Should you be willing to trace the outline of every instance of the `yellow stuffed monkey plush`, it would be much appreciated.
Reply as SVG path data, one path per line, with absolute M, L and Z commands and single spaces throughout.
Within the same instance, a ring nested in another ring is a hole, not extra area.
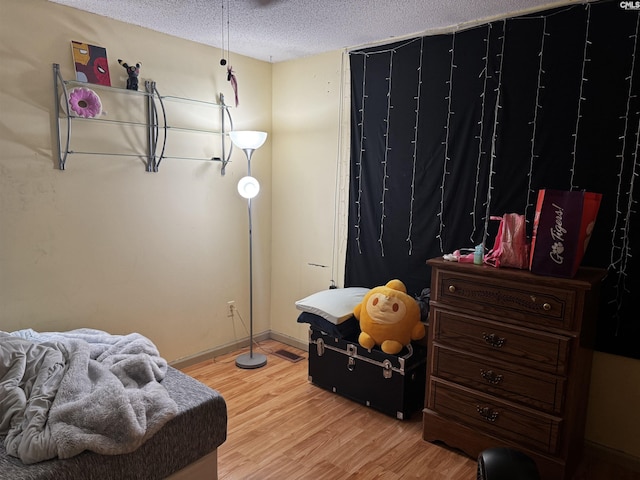
M 395 279 L 390 281 L 384 286 L 375 287 L 366 294 L 361 303 L 354 308 L 354 316 L 359 320 L 361 332 L 358 339 L 359 344 L 369 350 L 376 345 L 380 345 L 383 352 L 390 354 L 398 354 L 404 346 L 410 344 L 411 340 L 418 340 L 424 337 L 426 333 L 424 326 L 420 321 L 420 310 L 417 301 L 406 293 L 406 287 L 402 281 Z

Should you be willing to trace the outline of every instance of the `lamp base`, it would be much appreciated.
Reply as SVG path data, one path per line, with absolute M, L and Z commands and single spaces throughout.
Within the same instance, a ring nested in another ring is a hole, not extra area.
M 267 359 L 265 355 L 257 353 L 251 354 L 247 353 L 239 356 L 236 359 L 236 366 L 240 368 L 247 369 L 252 369 L 259 368 L 267 364 Z

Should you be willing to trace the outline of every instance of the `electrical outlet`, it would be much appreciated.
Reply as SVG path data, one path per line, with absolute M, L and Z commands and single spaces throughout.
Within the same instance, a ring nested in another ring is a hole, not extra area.
M 234 314 L 235 302 L 236 301 L 232 300 L 227 302 L 228 306 L 228 317 L 233 317 Z

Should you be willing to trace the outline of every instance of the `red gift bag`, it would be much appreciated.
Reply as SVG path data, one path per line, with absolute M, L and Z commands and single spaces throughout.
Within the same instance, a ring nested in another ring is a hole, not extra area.
M 533 232 L 529 268 L 531 272 L 538 274 L 570 278 L 576 274 L 586 250 L 595 222 L 602 198 L 602 194 L 582 191 L 566 191 L 543 189 L 538 192 L 537 202 L 533 226 Z

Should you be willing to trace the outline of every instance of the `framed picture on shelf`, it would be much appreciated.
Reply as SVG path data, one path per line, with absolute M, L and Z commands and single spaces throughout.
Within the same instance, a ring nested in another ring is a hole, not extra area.
M 108 86 L 111 86 L 109 70 L 106 51 L 106 48 L 87 44 L 82 42 L 72 41 L 72 52 L 77 81 Z

